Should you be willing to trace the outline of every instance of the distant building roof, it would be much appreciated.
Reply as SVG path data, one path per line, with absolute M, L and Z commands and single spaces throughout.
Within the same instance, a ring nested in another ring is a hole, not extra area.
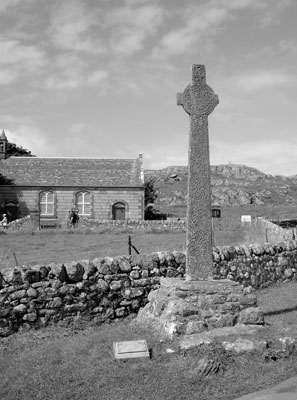
M 0 174 L 9 179 L 12 179 L 14 185 L 23 186 L 103 186 L 130 187 L 143 185 L 142 159 L 142 155 L 136 159 L 107 159 L 85 158 L 55 158 L 27 157 L 11 157 L 0 161 Z

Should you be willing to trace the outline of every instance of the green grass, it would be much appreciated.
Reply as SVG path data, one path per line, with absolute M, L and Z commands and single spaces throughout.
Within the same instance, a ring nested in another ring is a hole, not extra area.
M 0 269 L 7 267 L 16 265 L 15 257 L 19 265 L 47 264 L 54 261 L 65 262 L 84 259 L 91 259 L 98 257 L 128 255 L 128 233 L 109 233 L 111 232 L 97 233 L 92 232 L 86 234 L 84 230 L 80 230 L 73 234 L 68 234 L 67 232 L 56 229 L 57 230 L 37 231 L 32 234 L 24 235 L 16 234 L 12 232 L 2 236 L 0 244 Z M 131 233 L 132 243 L 141 254 L 147 254 L 160 251 L 185 251 L 186 247 L 186 234 L 183 232 L 155 232 L 148 233 L 141 232 Z M 246 242 L 246 228 L 239 226 L 233 228 L 220 230 L 216 229 L 214 235 L 215 245 L 234 245 L 241 244 Z M 131 254 L 135 254 L 134 249 Z
M 61 229 L 46 229 L 41 231 L 31 230 L 25 232 L 8 232 L 0 235 L 0 269 L 10 266 L 15 266 L 17 261 L 19 265 L 47 264 L 54 261 L 65 262 L 83 259 L 91 259 L 97 257 L 128 255 L 128 236 L 132 236 L 132 242 L 141 254 L 146 254 L 159 251 L 184 251 L 186 247 L 186 234 L 182 232 L 159 231 L 153 227 L 146 231 L 134 231 L 129 228 L 117 228 L 110 231 L 105 228 L 98 227 L 93 229 L 87 228 L 81 228 L 73 230 Z M 286 214 L 283 207 L 273 207 L 265 209 L 265 213 L 263 207 L 237 208 L 222 208 L 222 218 L 213 220 L 215 246 L 224 246 L 254 243 L 259 240 L 259 232 L 256 238 L 253 237 L 253 229 L 242 225 L 240 221 L 241 214 L 249 214 L 253 216 L 265 215 L 269 218 L 280 218 L 280 216 L 290 215 L 291 211 L 287 208 Z M 264 230 L 262 242 L 266 240 Z
M 9 266 L 14 266 L 15 262 L 14 253 L 15 253 L 19 265 L 45 264 L 55 261 L 65 262 L 84 259 L 92 259 L 98 257 L 128 255 L 128 239 L 129 233 L 121 233 L 111 232 L 96 233 L 83 230 L 78 230 L 73 233 L 56 229 L 54 230 L 37 231 L 33 234 L 22 235 L 13 233 L 9 233 L 1 236 L 0 252 L 2 260 L 0 269 Z M 133 244 L 141 254 L 146 254 L 158 251 L 183 251 L 185 248 L 185 233 L 137 233 L 131 234 Z M 131 254 L 135 254 L 134 249 Z
M 186 351 L 179 350 L 176 341 L 162 340 L 158 335 L 127 321 L 117 322 L 100 326 L 88 326 L 78 322 L 73 327 L 53 326 L 40 330 L 16 334 L 0 340 L 0 391 L 2 400 L 53 399 L 58 400 L 101 399 L 117 400 L 122 399 L 136 400 L 145 399 L 161 400 L 172 399 L 227 400 L 275 384 L 297 373 L 296 353 L 275 361 L 265 361 L 263 353 L 256 353 L 236 356 L 226 352 L 217 344 L 213 346 L 197 348 Z M 269 324 L 259 333 L 259 339 L 284 337 L 290 335 L 297 337 L 297 325 L 296 310 L 287 310 L 297 306 L 296 283 L 292 282 L 257 292 L 259 301 L 268 317 Z M 151 359 L 137 359 L 115 360 L 112 348 L 113 341 L 136 340 L 145 338 L 152 353 Z M 220 372 L 208 378 L 202 378 L 197 371 L 198 361 L 205 357 L 218 359 L 222 366 Z M 166 352 L 168 348 L 175 350 L 174 354 Z

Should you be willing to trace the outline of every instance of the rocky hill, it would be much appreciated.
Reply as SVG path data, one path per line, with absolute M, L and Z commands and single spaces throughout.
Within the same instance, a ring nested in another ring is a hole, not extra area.
M 281 176 L 274 176 L 263 173 L 256 169 L 244 165 L 232 164 L 211 166 L 212 204 L 219 206 L 244 206 L 257 205 L 270 206 L 286 204 L 297 205 L 297 174 L 291 177 Z M 156 181 L 155 185 L 159 190 L 159 197 L 156 206 L 163 212 L 167 212 L 175 214 L 175 210 L 186 207 L 187 187 L 187 178 L 188 172 L 186 166 L 173 166 L 158 170 L 145 170 L 145 177 L 154 177 Z

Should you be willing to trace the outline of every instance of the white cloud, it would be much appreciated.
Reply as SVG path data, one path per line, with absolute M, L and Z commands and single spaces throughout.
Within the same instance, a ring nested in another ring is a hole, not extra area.
M 87 79 L 87 85 L 91 86 L 99 84 L 102 84 L 102 82 L 106 81 L 109 76 L 109 72 L 104 70 L 96 70 L 91 73 Z
M 53 43 L 57 48 L 91 53 L 96 54 L 103 52 L 104 48 L 99 38 L 95 39 L 91 37 L 90 29 L 94 24 L 98 24 L 98 15 L 86 11 L 86 5 L 82 2 L 74 0 L 68 2 L 60 3 L 59 8 L 53 7 L 53 13 L 51 21 L 51 25 L 49 31 L 50 36 Z
M 1 56 L 0 61 L 0 65 L 5 66 L 10 65 L 15 67 L 15 68 L 28 70 L 29 71 L 35 71 L 44 65 L 45 61 L 45 54 L 43 51 L 32 45 L 23 45 L 20 41 L 16 40 L 4 39 L 0 39 L 0 52 Z
M 46 57 L 45 53 L 37 47 L 32 45 L 23 45 L 20 41 L 16 40 L 2 38 L 0 41 L 0 52 L 1 56 L 0 61 L 0 85 L 7 85 L 20 79 L 29 74 L 35 74 L 41 71 L 45 65 Z
M 85 81 L 84 75 L 87 67 L 87 63 L 83 59 L 77 55 L 72 53 L 66 53 L 53 58 L 50 68 L 49 74 L 45 80 L 44 84 L 47 89 L 74 89 L 79 87 L 83 85 Z
M 295 140 L 274 139 L 264 140 L 258 139 L 254 141 L 244 142 L 239 143 L 237 142 L 217 142 L 210 146 L 210 150 L 211 164 L 215 165 L 228 162 L 229 161 L 236 164 L 242 164 L 257 168 L 263 172 L 268 173 L 273 175 L 277 174 L 288 175 L 292 175 L 297 174 L 297 168 L 295 164 L 292 160 L 296 159 L 297 147 L 297 141 Z
M 80 123 L 73 123 L 70 127 L 69 131 L 71 132 L 69 133 L 77 134 L 83 132 L 86 128 L 86 124 L 82 122 L 78 122 Z
M 266 28 L 272 25 L 276 25 L 280 23 L 283 10 L 292 6 L 296 6 L 296 2 L 294 5 L 295 0 L 279 0 L 273 4 L 268 0 L 263 2 L 263 7 L 265 10 L 262 14 L 258 13 L 256 17 L 257 22 L 259 27 L 262 28 Z
M 150 4 L 133 6 L 126 5 L 126 6 L 117 8 L 112 10 L 106 15 L 105 22 L 105 28 L 112 28 L 110 45 L 113 52 L 125 54 L 131 54 L 140 50 L 144 47 L 145 41 L 151 36 L 155 35 L 163 21 L 164 17 L 164 9 L 155 4 Z
M 285 1 L 282 6 L 275 4 L 271 4 L 271 0 L 210 0 L 201 4 L 193 3 L 186 3 L 184 7 L 178 10 L 178 14 L 175 17 L 175 28 L 165 34 L 153 51 L 153 58 L 164 58 L 169 55 L 175 55 L 185 53 L 198 42 L 200 47 L 204 47 L 208 44 L 206 39 L 213 38 L 227 28 L 232 21 L 239 19 L 248 12 L 252 12 L 255 19 L 260 15 L 264 18 L 272 18 L 271 15 L 275 15 L 281 8 L 286 6 Z M 251 24 L 255 21 L 251 18 Z
M 0 70 L 0 86 L 4 86 L 8 85 L 12 83 L 18 79 L 18 75 L 16 71 L 12 71 L 12 70 L 7 69 L 5 70 Z
M 22 1 L 23 0 L 1 0 L 0 5 L 0 13 L 3 13 L 14 7 Z
M 240 89 L 246 92 L 251 92 L 268 89 L 275 89 L 280 86 L 296 84 L 297 81 L 295 76 L 292 76 L 288 74 L 276 71 L 259 71 L 254 73 L 247 73 L 247 74 L 235 77 L 232 80 Z

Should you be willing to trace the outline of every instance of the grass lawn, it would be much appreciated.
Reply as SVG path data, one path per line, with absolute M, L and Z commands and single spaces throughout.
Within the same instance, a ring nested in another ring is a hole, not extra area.
M 144 399 L 173 400 L 177 399 L 222 400 L 232 399 L 249 392 L 273 385 L 297 373 L 297 357 L 295 352 L 276 361 L 272 359 L 266 360 L 262 353 L 234 355 L 224 351 L 218 345 L 207 348 L 195 348 L 185 352 L 178 349 L 175 341 L 160 341 L 160 337 L 150 331 L 146 331 L 126 321 L 122 321 L 97 327 L 78 325 L 70 327 L 54 326 L 40 330 L 16 334 L 0 340 L 0 391 L 2 400 L 54 399 L 58 400 L 101 399 L 117 400 L 121 399 L 138 400 Z M 259 301 L 267 315 L 268 324 L 259 334 L 259 339 L 289 336 L 297 337 L 297 283 L 293 282 L 257 292 Z M 152 351 L 152 359 L 139 359 L 115 360 L 112 348 L 113 341 L 146 339 Z M 220 372 L 208 378 L 202 378 L 197 372 L 197 362 L 205 356 L 218 359 L 222 366 Z M 166 352 L 169 348 L 176 351 L 172 353 Z
M 131 235 L 133 244 L 141 254 L 145 254 L 157 251 L 171 251 L 176 250 L 183 251 L 185 248 L 185 233 L 140 233 L 118 232 L 90 232 L 87 230 L 70 230 L 50 229 L 52 230 L 37 231 L 27 234 L 8 233 L 5 235 L 0 235 L 0 259 L 2 253 L 2 267 L 16 265 L 15 259 L 12 253 L 15 253 L 19 265 L 47 264 L 54 261 L 67 262 L 75 260 L 90 259 L 97 257 L 128 255 L 128 236 Z M 134 249 L 131 254 L 135 254 Z
M 155 228 L 151 228 L 149 232 L 134 232 L 128 228 L 121 228 L 109 231 L 104 228 L 94 230 L 86 228 L 72 229 L 45 229 L 40 231 L 14 232 L 7 231 L 6 235 L 0 230 L 0 269 L 10 266 L 15 266 L 17 261 L 19 265 L 46 264 L 54 261 L 65 262 L 82 259 L 91 259 L 96 257 L 115 256 L 128 254 L 128 236 L 131 235 L 133 244 L 142 255 L 158 251 L 184 251 L 186 247 L 186 234 L 182 232 L 174 232 L 170 231 L 160 232 Z M 284 218 L 293 215 L 292 206 L 256 207 L 246 207 L 222 208 L 222 218 L 213 220 L 215 246 L 223 246 L 253 243 L 253 230 L 247 226 L 242 226 L 240 221 L 242 213 L 254 216 L 264 215 L 268 218 Z
M 108 231 L 92 231 L 84 228 L 75 230 L 57 229 L 49 229 L 40 231 L 20 232 L 8 232 L 5 234 L 0 234 L 0 269 L 16 265 L 16 260 L 21 265 L 46 264 L 54 261 L 65 262 L 69 262 L 74 260 L 91 259 L 98 257 L 102 258 L 108 256 L 128 255 L 128 236 L 130 235 L 132 239 L 132 243 L 141 254 L 147 254 L 159 251 L 185 251 L 186 247 L 186 236 L 185 232 L 159 232 L 153 228 L 150 232 L 130 232 L 126 229 L 112 232 Z M 215 227 L 214 236 L 215 245 L 234 245 L 241 244 L 246 242 L 247 233 L 246 228 L 238 225 L 223 227 Z M 135 254 L 134 249 L 131 254 Z

